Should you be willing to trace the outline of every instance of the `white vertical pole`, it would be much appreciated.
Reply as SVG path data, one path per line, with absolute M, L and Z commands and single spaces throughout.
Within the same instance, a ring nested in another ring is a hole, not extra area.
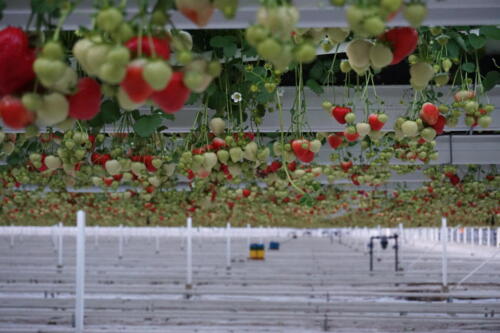
M 10 227 L 10 248 L 13 248 L 14 246 L 14 229 L 12 225 Z
M 491 246 L 491 229 L 489 226 L 486 230 L 486 234 L 487 240 L 486 244 L 488 247 Z
M 447 269 L 448 271 L 447 262 L 447 242 L 448 238 L 447 219 L 443 217 L 442 220 L 441 234 L 442 248 L 442 287 L 445 292 L 447 289 L 448 280 L 447 273 L 448 275 Z
M 159 235 L 158 226 L 156 226 L 155 241 L 155 250 L 156 254 L 159 254 L 160 250 L 160 242 Z
M 54 252 L 57 252 L 57 237 L 55 229 L 56 228 L 54 224 L 51 228 L 52 243 L 53 245 Z
M 264 244 L 264 237 L 263 226 L 261 226 L 259 227 L 260 239 L 260 244 Z
M 403 223 L 399 223 L 399 238 L 402 243 L 405 239 L 404 234 Z
M 497 228 L 496 233 L 496 247 L 500 247 L 500 228 Z
M 94 229 L 95 234 L 94 235 L 94 245 L 97 249 L 98 245 L 98 234 L 99 226 L 95 226 Z
M 77 211 L 77 238 L 76 269 L 76 282 L 75 305 L 75 323 L 76 333 L 83 333 L 84 329 L 84 295 L 85 273 L 85 212 L 81 211 Z
M 231 225 L 228 221 L 226 231 L 226 269 L 229 270 L 231 269 Z
M 483 228 L 479 227 L 481 228 L 478 228 L 478 245 L 482 246 L 483 244 Z
M 122 259 L 123 255 L 123 226 L 121 223 L 119 226 L 119 237 L 118 242 L 119 240 L 118 249 L 118 259 Z
M 187 272 L 186 289 L 191 289 L 192 287 L 192 242 L 191 238 L 192 224 L 192 218 L 188 216 L 187 223 L 186 235 L 187 259 Z
M 58 262 L 57 266 L 58 268 L 62 268 L 63 266 L 63 226 L 62 222 L 59 222 L 58 227 Z
M 247 243 L 246 252 L 248 252 L 249 251 L 250 243 L 251 225 L 249 224 L 247 224 Z

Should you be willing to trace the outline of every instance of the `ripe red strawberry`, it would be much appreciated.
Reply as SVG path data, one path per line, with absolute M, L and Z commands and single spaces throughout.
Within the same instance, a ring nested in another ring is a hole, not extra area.
M 306 156 L 304 155 L 309 151 L 310 146 L 310 142 L 308 140 L 302 139 L 292 140 L 292 149 L 294 153 L 297 157 L 300 160 L 302 156 Z
M 432 126 L 436 132 L 437 135 L 441 135 L 444 131 L 444 128 L 447 122 L 445 117 L 441 115 L 439 115 L 439 116 L 436 123 Z
M 184 85 L 183 80 L 184 72 L 175 72 L 166 88 L 162 91 L 154 92 L 152 96 L 151 96 L 154 103 L 159 107 L 166 113 L 174 113 L 178 111 L 183 107 L 185 103 L 189 98 L 190 94 L 190 90 Z
M 344 172 L 346 172 L 353 166 L 353 162 L 351 161 L 342 161 L 340 164 L 341 167 Z
M 359 186 L 360 186 L 360 182 L 358 180 L 358 176 L 360 175 L 354 174 L 352 175 L 351 176 L 351 180 L 354 185 Z
M 251 195 L 251 191 L 248 189 L 243 189 L 242 193 L 245 198 L 250 196 Z
M 348 131 L 344 131 L 344 137 L 345 137 L 347 141 L 352 142 L 356 141 L 359 137 L 359 133 L 355 132 L 356 133 L 349 133 Z
M 327 140 L 330 145 L 333 149 L 337 149 L 343 142 L 343 136 L 342 136 L 335 134 L 330 134 L 327 138 Z
M 287 166 L 288 170 L 292 171 L 292 172 L 296 170 L 297 165 L 296 161 L 293 161 L 289 163 L 288 164 Z
M 24 128 L 30 124 L 34 120 L 34 116 L 32 112 L 28 111 L 22 103 L 20 99 L 9 95 L 3 97 L 0 101 L 0 117 L 2 118 L 5 125 L 13 129 L 20 129 Z
M 213 149 L 218 150 L 225 147 L 226 145 L 226 144 L 225 140 L 217 137 L 215 137 L 212 141 L 212 145 Z
M 104 176 L 103 181 L 106 186 L 111 186 L 114 179 L 111 177 L 105 177 Z
M 87 77 L 79 80 L 76 93 L 68 98 L 70 107 L 69 111 L 69 115 L 73 118 L 81 120 L 89 120 L 95 117 L 100 110 L 101 98 L 101 89 L 99 83 L 91 78 Z
M 282 166 L 282 163 L 278 161 L 273 161 L 270 166 L 271 171 L 274 172 L 278 171 Z
M 166 60 L 170 59 L 170 48 L 168 40 L 154 37 L 143 36 L 142 39 L 137 36 L 133 37 L 124 44 L 130 50 L 133 55 L 138 56 L 140 53 L 144 56 L 152 57 L 155 55 Z
M 408 56 L 413 53 L 416 48 L 418 41 L 418 32 L 414 28 L 406 27 L 396 27 L 386 32 L 382 37 L 383 40 L 388 41 L 391 45 L 393 53 L 393 59 L 391 65 L 397 64 Z
M 33 68 L 33 64 L 36 58 L 35 51 L 29 48 L 29 42 L 27 34 L 21 29 L 13 27 L 7 27 L 0 31 L 0 97 L 17 92 L 35 79 L 35 74 Z
M 455 174 L 449 178 L 452 185 L 456 185 L 460 183 L 460 177 L 459 179 L 458 175 Z
M 143 162 L 146 166 L 146 169 L 150 172 L 156 172 L 157 170 L 152 163 L 154 157 L 150 155 L 147 155 L 143 157 Z
M 440 115 L 439 109 L 433 104 L 431 103 L 424 103 L 422 106 L 420 113 L 420 118 L 428 124 L 432 126 L 436 124 Z
M 346 122 L 345 117 L 348 113 L 352 112 L 352 109 L 348 107 L 344 107 L 336 106 L 334 107 L 333 107 L 331 112 L 333 117 L 341 124 L 345 124 Z
M 376 114 L 370 114 L 370 116 L 368 118 L 368 122 L 370 126 L 371 129 L 375 131 L 380 131 L 383 127 L 385 123 L 379 120 L 378 115 Z
M 313 161 L 315 156 L 314 152 L 308 150 L 302 155 L 296 157 L 301 161 L 305 163 L 309 163 Z
M 200 27 L 207 25 L 213 13 L 215 8 L 210 0 L 176 0 L 175 2 L 178 10 L 186 17 L 194 23 Z
M 131 101 L 137 103 L 141 103 L 147 100 L 153 93 L 153 88 L 144 80 L 143 75 L 143 68 L 144 62 L 140 60 L 135 61 L 130 63 L 127 67 L 127 71 L 126 75 L 124 79 L 120 84 L 127 94 Z

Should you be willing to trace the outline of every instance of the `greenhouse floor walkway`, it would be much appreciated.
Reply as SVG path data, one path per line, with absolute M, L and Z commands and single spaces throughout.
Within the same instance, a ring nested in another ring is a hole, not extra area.
M 443 292 L 441 284 L 441 249 L 433 243 L 421 243 L 417 246 L 403 243 L 400 247 L 399 260 L 400 271 L 395 272 L 392 242 L 385 251 L 376 245 L 373 273 L 369 272 L 368 240 L 349 238 L 300 236 L 295 239 L 283 237 L 274 240 L 281 242 L 279 251 L 267 251 L 264 261 L 248 260 L 247 238 L 231 239 L 231 268 L 227 268 L 226 253 L 227 243 L 224 237 L 193 237 L 193 289 L 186 289 L 186 242 L 180 237 L 150 237 L 131 236 L 122 240 L 121 258 L 119 258 L 119 237 L 101 236 L 98 241 L 88 236 L 86 244 L 85 311 L 85 332 L 292 332 L 337 332 L 341 333 L 414 332 L 500 332 L 500 257 L 493 257 L 499 249 L 453 245 L 448 248 L 448 271 L 449 291 Z M 58 267 L 57 244 L 50 235 L 25 235 L 14 240 L 4 233 L 0 238 L 0 332 L 74 332 L 75 292 L 75 236 L 64 235 L 62 267 Z M 486 260 L 490 260 L 460 284 L 456 284 Z

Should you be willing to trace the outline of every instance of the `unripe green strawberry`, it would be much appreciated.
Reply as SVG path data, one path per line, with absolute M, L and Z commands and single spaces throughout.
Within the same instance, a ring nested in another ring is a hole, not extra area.
M 452 63 L 450 59 L 446 58 L 447 59 L 443 59 L 442 64 L 443 70 L 447 72 L 451 69 L 452 65 Z
M 425 18 L 426 18 L 428 13 L 427 8 L 425 4 L 419 3 L 409 3 L 411 4 L 405 6 L 403 12 L 403 14 L 405 18 L 410 24 L 412 26 L 416 28 L 420 26 Z
M 22 97 L 22 102 L 25 107 L 29 110 L 31 111 L 35 111 L 42 106 L 43 101 L 42 97 L 38 94 L 34 93 L 25 93 Z
M 381 0 L 380 4 L 383 8 L 389 12 L 393 12 L 397 10 L 401 7 L 402 3 L 402 0 Z
M 143 78 L 154 90 L 159 91 L 165 89 L 170 80 L 172 76 L 172 69 L 167 63 L 163 61 L 158 60 L 156 61 L 151 61 L 147 63 L 144 67 L 143 72 Z
M 436 131 L 431 127 L 425 127 L 421 132 L 421 136 L 428 142 L 433 141 L 436 136 Z
M 132 111 L 137 109 L 141 107 L 143 103 L 134 103 L 134 102 L 130 100 L 127 93 L 124 91 L 122 87 L 121 86 L 118 90 L 117 97 L 118 102 L 121 108 L 122 108 L 127 111 Z
M 263 149 L 259 151 L 258 151 L 257 155 L 257 159 L 262 162 L 267 162 L 268 159 L 270 155 L 270 149 L 267 147 Z
M 203 154 L 204 160 L 203 166 L 204 166 L 206 170 L 210 171 L 217 163 L 217 156 L 215 153 L 211 152 L 206 152 Z
M 246 39 L 250 45 L 255 47 L 264 40 L 267 36 L 268 35 L 268 31 L 262 27 L 257 25 L 253 25 L 246 29 Z
M 107 83 L 115 85 L 120 83 L 121 82 L 122 82 L 126 75 L 126 68 L 120 65 L 114 65 L 113 63 L 107 62 L 100 67 L 99 72 L 99 78 L 101 79 Z
M 244 152 L 243 157 L 248 160 L 251 161 L 255 161 L 258 148 L 257 144 L 253 141 L 249 143 L 244 147 Z
M 193 55 L 191 51 L 189 51 L 183 50 L 185 51 L 180 51 L 177 56 L 177 58 L 178 62 L 182 65 L 188 65 L 193 59 Z
M 148 182 L 153 186 L 155 187 L 159 187 L 161 185 L 161 181 L 157 176 L 153 176 L 148 178 Z
M 227 164 L 227 163 L 229 159 L 229 155 L 228 151 L 224 150 L 219 150 L 218 152 L 217 150 L 217 155 L 219 162 L 223 164 Z
M 129 23 L 125 22 L 123 22 L 116 30 L 111 33 L 112 38 L 114 39 L 122 42 L 127 41 L 134 37 L 135 33 L 133 29 Z
M 471 116 L 467 116 L 466 118 L 465 116 L 465 124 L 470 127 L 474 125 L 475 121 L 475 118 Z
M 60 43 L 59 43 L 55 41 L 51 41 L 47 43 L 43 46 L 42 53 L 42 57 L 52 60 L 63 60 L 64 58 L 64 50 Z
M 378 16 L 371 16 L 363 21 L 363 30 L 370 36 L 377 36 L 381 35 L 384 31 L 385 27 L 384 21 Z
M 95 44 L 90 47 L 86 53 L 85 61 L 86 65 L 86 69 L 89 75 L 95 76 L 99 74 L 100 67 L 106 62 L 108 54 L 111 49 L 110 45 L 102 44 Z
M 304 43 L 297 48 L 294 55 L 296 61 L 300 63 L 309 63 L 313 61 L 316 57 L 316 48 L 312 45 L 308 43 Z
M 32 153 L 29 155 L 29 159 L 32 163 L 33 162 L 41 161 L 42 156 L 40 154 L 36 153 Z
M 131 171 L 137 175 L 139 175 L 145 172 L 146 171 L 146 167 L 144 163 L 138 162 L 132 162 L 131 165 Z
M 492 117 L 488 116 L 481 116 L 480 118 L 479 116 L 478 122 L 479 126 L 481 126 L 483 128 L 487 128 L 491 125 L 492 121 Z
M 152 161 L 152 164 L 154 168 L 158 169 L 162 166 L 163 162 L 162 160 L 158 158 L 154 158 Z
M 372 47 L 370 48 L 369 55 L 370 60 L 372 67 L 379 69 L 383 68 L 391 64 L 393 58 L 393 54 L 390 48 L 385 45 L 381 43 L 377 43 Z
M 350 42 L 349 43 L 346 48 L 346 53 L 348 57 L 351 67 L 362 68 L 369 65 L 370 60 L 369 56 L 370 50 L 373 45 L 370 41 L 359 39 L 357 39 Z
M 189 32 L 182 30 L 178 30 L 174 32 L 176 33 L 172 33 L 171 46 L 173 50 L 178 52 L 183 51 L 191 51 L 193 47 L 193 40 L 192 36 Z
M 342 60 L 340 64 L 340 68 L 341 72 L 346 73 L 347 73 L 352 69 L 350 65 L 348 60 Z
M 96 23 L 98 28 L 106 32 L 110 33 L 116 30 L 120 26 L 123 21 L 123 15 L 118 9 L 114 7 L 110 7 L 99 12 L 96 18 Z
M 0 130 L 0 142 L 1 144 L 4 140 L 6 135 L 4 134 L 6 133 Z
M 346 122 L 350 124 L 354 123 L 356 121 L 356 117 L 355 113 L 351 112 L 350 112 L 346 114 L 344 119 L 345 119 Z
M 74 89 L 76 85 L 78 80 L 78 76 L 75 70 L 68 66 L 66 66 L 66 68 L 62 76 L 55 83 L 50 86 L 50 88 L 61 93 L 66 94 L 70 94 Z
M 331 102 L 329 101 L 324 101 L 322 104 L 322 106 L 323 110 L 324 110 L 329 113 L 330 113 L 333 106 Z
M 43 96 L 43 102 L 41 107 L 36 110 L 37 116 L 37 120 L 43 125 L 48 126 L 52 126 L 56 124 L 61 122 L 67 118 L 69 113 L 69 104 L 65 96 L 61 94 L 57 93 L 51 93 Z
M 91 40 L 87 39 L 84 38 L 77 41 L 74 46 L 72 52 L 75 57 L 78 61 L 84 70 L 87 71 L 87 54 L 90 49 L 94 44 Z
M 129 49 L 123 46 L 117 46 L 113 48 L 112 48 L 107 55 L 106 60 L 106 62 L 119 66 L 126 66 L 130 61 L 130 53 Z
M 326 31 L 326 35 L 327 33 L 328 37 L 333 43 L 338 44 L 344 42 L 347 37 L 349 36 L 350 32 L 351 31 L 347 28 L 327 28 Z
M 257 52 L 265 59 L 273 59 L 277 56 L 281 54 L 283 49 L 279 42 L 272 38 L 267 38 L 267 39 L 261 42 L 257 45 Z
M 52 60 L 44 58 L 39 58 L 34 62 L 33 67 L 34 71 L 39 79 L 43 81 L 44 84 L 51 85 L 55 83 L 64 73 L 66 69 L 66 65 L 62 61 L 56 60 Z
M 438 73 L 434 78 L 435 83 L 436 81 L 436 86 L 439 87 L 446 85 L 449 81 L 450 78 L 448 73 Z
M 221 74 L 222 70 L 222 65 L 217 61 L 213 61 L 208 64 L 207 72 L 210 76 L 214 77 L 218 77 Z

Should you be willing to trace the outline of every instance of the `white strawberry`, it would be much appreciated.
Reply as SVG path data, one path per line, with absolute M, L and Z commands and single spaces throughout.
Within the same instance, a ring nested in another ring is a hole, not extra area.
M 227 163 L 229 159 L 229 154 L 227 150 L 219 150 L 218 152 L 217 150 L 217 155 L 219 162 L 223 164 L 227 164 Z
M 415 137 L 418 133 L 418 125 L 415 121 L 407 120 L 401 125 L 401 129 L 403 133 L 406 137 Z
M 250 161 L 255 161 L 258 148 L 257 144 L 253 141 L 249 143 L 244 147 L 244 158 Z
M 204 162 L 203 164 L 205 168 L 206 169 L 210 171 L 217 163 L 217 156 L 215 153 L 211 152 L 206 152 L 202 155 L 204 156 Z
M 222 118 L 216 117 L 212 119 L 211 120 L 209 126 L 211 131 L 217 136 L 219 136 L 223 134 L 226 126 L 225 122 Z
M 121 173 L 121 165 L 118 161 L 113 159 L 114 160 L 108 160 L 105 164 L 105 168 L 108 173 L 113 176 Z
M 309 146 L 309 150 L 316 154 L 317 153 L 320 151 L 322 145 L 320 140 L 319 140 L 316 139 L 311 141 Z
M 50 155 L 45 158 L 44 162 L 48 169 L 53 170 L 55 170 L 61 167 L 62 166 L 62 162 L 61 161 L 58 157 L 51 155 Z
M 352 41 L 347 45 L 346 52 L 349 62 L 353 68 L 363 68 L 369 65 L 370 60 L 369 56 L 370 50 L 374 44 L 366 40 L 361 39 L 357 39 Z
M 362 138 L 369 134 L 371 130 L 371 128 L 369 124 L 367 123 L 357 123 L 356 125 L 356 129 L 361 138 Z
M 233 147 L 235 148 L 231 148 L 229 152 L 232 162 L 235 163 L 240 162 L 243 158 L 243 153 L 242 149 L 238 147 Z
M 371 65 L 376 69 L 381 69 L 387 66 L 392 62 L 393 58 L 393 54 L 390 48 L 385 45 L 381 43 L 376 43 L 370 50 L 369 54 Z

